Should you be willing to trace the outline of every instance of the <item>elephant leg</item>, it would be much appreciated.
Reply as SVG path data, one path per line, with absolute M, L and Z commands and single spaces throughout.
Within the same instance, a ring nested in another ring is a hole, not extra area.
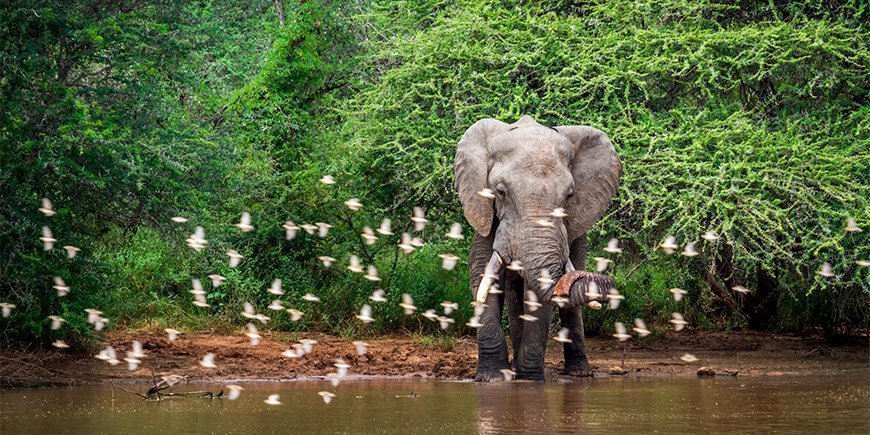
M 544 381 L 544 359 L 549 336 L 550 325 L 552 320 L 553 311 L 552 307 L 545 305 L 532 312 L 527 312 L 534 317 L 535 321 L 525 321 L 523 326 L 519 353 L 516 372 L 518 379 L 524 379 L 540 381 Z
M 563 345 L 565 368 L 564 374 L 579 376 L 586 376 L 591 375 L 591 367 L 588 361 L 586 348 L 581 306 L 559 309 L 561 323 L 564 327 L 569 329 L 569 336 L 572 341 Z M 575 268 L 580 271 L 585 270 L 587 244 L 585 233 L 574 241 L 570 248 L 570 259 Z
M 481 327 L 477 329 L 478 354 L 478 367 L 475 380 L 485 382 L 503 379 L 502 369 L 509 368 L 507 347 L 501 321 L 504 298 L 503 294 L 489 294 L 485 302 L 487 306 L 480 317 Z M 470 286 L 473 298 L 480 284 L 487 263 L 492 255 L 492 236 L 486 238 L 475 233 L 472 243 L 471 251 L 469 256 Z
M 523 320 L 518 317 L 524 313 L 523 303 L 524 285 L 522 279 L 513 279 L 505 281 L 505 297 L 507 308 L 511 346 L 513 353 L 513 365 L 515 370 L 519 356 L 519 351 L 522 342 Z

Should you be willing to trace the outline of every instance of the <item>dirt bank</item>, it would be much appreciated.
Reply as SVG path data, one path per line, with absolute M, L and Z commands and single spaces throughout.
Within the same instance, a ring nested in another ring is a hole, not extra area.
M 110 382 L 149 382 L 153 374 L 184 374 L 207 380 L 252 379 L 292 379 L 326 375 L 333 370 L 333 359 L 342 358 L 352 364 L 351 373 L 362 375 L 408 377 L 412 376 L 463 379 L 473 379 L 477 362 L 476 345 L 473 337 L 457 339 L 453 350 L 440 350 L 422 344 L 420 339 L 397 337 L 367 340 L 370 345 L 367 355 L 357 356 L 351 341 L 319 335 L 275 333 L 265 336 L 258 346 L 251 346 L 244 335 L 184 334 L 178 341 L 170 342 L 162 335 L 115 333 L 108 335 L 108 342 L 123 355 L 133 339 L 142 342 L 147 354 L 139 370 L 129 372 L 124 362 L 114 367 L 89 355 L 50 350 L 30 351 L 0 350 L 0 386 L 46 386 Z M 789 374 L 827 376 L 853 370 L 867 370 L 870 366 L 870 350 L 867 336 L 837 344 L 797 336 L 748 332 L 688 332 L 647 339 L 641 343 L 633 339 L 624 345 L 611 338 L 588 338 L 587 345 L 596 376 L 608 376 L 609 367 L 620 366 L 631 376 L 694 376 L 699 367 L 708 366 L 718 370 L 738 370 L 740 376 L 778 375 Z M 280 353 L 301 337 L 318 340 L 312 353 L 298 359 L 285 358 Z M 571 379 L 557 373 L 562 366 L 561 345 L 551 342 L 546 359 L 549 379 Z M 205 369 L 197 363 L 208 352 L 214 352 L 217 369 Z M 699 360 L 690 364 L 679 360 L 684 353 L 693 353 Z

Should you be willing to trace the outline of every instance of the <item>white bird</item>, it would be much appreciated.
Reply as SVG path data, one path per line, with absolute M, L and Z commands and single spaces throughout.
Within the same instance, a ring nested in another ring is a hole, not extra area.
M 227 250 L 226 254 L 230 257 L 229 267 L 234 268 L 238 266 L 241 261 L 244 257 L 238 251 L 230 249 L 231 250 Z
M 131 351 L 127 352 L 128 357 L 137 358 L 142 358 L 146 356 L 143 347 L 142 343 L 134 339 L 131 344 Z
M 458 310 L 459 306 L 458 303 L 449 301 L 444 301 L 440 303 L 440 305 L 444 311 L 445 315 L 450 315 L 454 310 Z
M 417 248 L 423 247 L 424 243 L 422 239 L 423 238 L 418 237 L 413 237 L 411 240 L 411 245 Z
M 304 312 L 301 311 L 296 309 L 288 308 L 286 311 L 290 314 L 291 320 L 291 321 L 295 322 L 300 320 Z
M 318 343 L 317 342 L 316 340 L 308 339 L 303 339 L 299 340 L 301 347 L 301 348 L 305 354 L 311 353 L 313 350 L 313 345 Z
M 413 215 L 411 218 L 412 222 L 414 222 L 415 226 L 414 232 L 415 231 L 419 232 L 424 230 L 427 222 L 428 222 L 425 218 L 425 214 L 424 210 L 420 207 L 413 207 Z
M 535 311 L 542 306 L 538 299 L 536 294 L 532 291 L 528 290 L 530 291 L 526 291 L 526 297 L 524 302 L 525 306 L 529 309 L 530 313 Z
M 319 178 L 319 182 L 323 184 L 330 185 L 335 184 L 335 182 L 332 176 L 330 175 L 324 175 L 320 180 Z
M 674 253 L 678 247 L 676 244 L 676 237 L 672 236 L 667 236 L 664 242 L 659 245 L 665 253 L 669 255 Z
M 438 316 L 434 309 L 428 309 L 421 315 L 431 321 L 437 321 Z
M 548 270 L 542 269 L 540 274 L 537 280 L 540 284 L 542 291 L 545 291 L 549 289 L 555 281 L 553 280 L 551 275 Z
M 288 358 L 299 358 L 303 356 L 304 355 L 296 351 L 289 349 L 286 350 L 282 352 L 282 356 L 284 356 Z
M 450 326 L 448 325 L 455 323 L 454 319 L 444 316 L 437 316 L 436 319 L 438 321 L 439 325 L 442 330 L 446 329 Z
M 168 334 L 168 339 L 171 343 L 171 341 L 175 341 L 178 337 L 179 333 L 180 335 L 182 333 L 177 330 L 172 328 L 167 328 L 163 330 Z
M 199 252 L 209 243 L 205 238 L 205 232 L 203 227 L 197 226 L 194 232 L 190 237 L 186 239 L 188 246 Z
M 341 377 L 337 372 L 326 373 L 326 377 L 330 382 L 333 387 L 337 387 L 340 383 Z
M 188 219 L 184 217 L 178 216 L 174 216 L 176 217 L 172 217 L 171 220 L 176 223 L 184 223 L 188 222 Z
M 624 296 L 619 293 L 616 289 L 611 288 L 607 296 L 609 304 L 609 309 L 614 310 L 618 308 L 622 300 L 624 300 Z
M 266 291 L 271 294 L 278 295 L 283 295 L 284 293 L 282 287 L 282 280 L 279 278 L 277 278 L 272 281 L 270 288 Z
M 322 398 L 324 402 L 324 403 L 328 405 L 336 395 L 330 392 L 326 391 L 322 391 L 318 393 Z
M 517 272 L 521 271 L 524 269 L 520 260 L 515 260 L 510 263 L 510 264 L 505 267 L 509 270 L 511 270 Z
M 674 326 L 675 331 L 680 331 L 685 328 L 688 323 L 684 318 L 681 313 L 674 312 L 670 321 Z
M 281 405 L 280 398 L 279 394 L 271 394 L 264 401 L 265 404 L 273 406 L 277 405 Z
M 106 323 L 108 323 L 109 319 L 104 317 L 99 317 L 94 323 L 94 329 L 97 331 L 101 331 L 104 327 Z
M 409 233 L 405 232 L 402 234 L 401 241 L 398 245 L 399 249 L 401 249 L 405 255 L 411 253 L 416 249 L 412 243 L 412 239 Z
M 214 353 L 208 353 L 204 355 L 202 359 L 199 363 L 202 367 L 211 369 L 216 368 L 216 366 L 214 362 L 215 357 Z
M 339 358 L 337 359 L 336 359 L 333 365 L 337 368 L 337 373 L 339 377 L 343 377 L 346 376 L 348 369 L 349 371 L 350 366 L 347 362 L 340 358 Z
M 378 229 L 375 230 L 379 233 L 379 234 L 388 236 L 394 234 L 391 230 L 391 220 L 387 218 L 385 218 L 381 223 Z
M 559 207 L 561 208 L 555 208 L 550 214 L 550 216 L 557 218 L 563 218 L 568 216 L 565 210 L 566 209 Z
M 462 228 L 461 224 L 457 223 L 452 223 L 450 231 L 445 236 L 449 238 L 455 240 L 464 239 L 464 235 L 462 233 Z
M 208 277 L 211 281 L 213 286 L 215 288 L 220 286 L 222 282 L 226 280 L 226 278 L 218 274 L 213 274 L 208 276 Z
M 682 251 L 681 255 L 689 257 L 693 257 L 699 255 L 694 245 L 694 242 L 688 242 L 685 246 L 683 251 Z
M 357 211 L 363 207 L 362 203 L 356 198 L 352 198 L 344 202 L 344 203 L 349 209 L 353 211 Z
M 466 324 L 468 327 L 476 329 L 482 327 L 483 325 L 480 321 L 480 317 L 478 316 L 474 316 L 470 318 L 470 319 Z
M 404 293 L 402 296 L 402 302 L 398 305 L 404 309 L 404 315 L 411 315 L 415 312 L 417 308 L 414 304 L 413 299 L 410 294 Z
M 603 272 L 612 261 L 606 258 L 600 257 L 593 257 L 596 262 L 596 269 L 599 273 Z
M 249 319 L 255 319 L 256 317 L 256 312 L 254 306 L 249 302 L 244 302 L 243 307 L 243 312 L 241 312 L 242 316 Z
M 363 268 L 358 257 L 355 255 L 351 255 L 350 257 L 349 264 L 347 267 L 348 270 L 355 273 L 362 273 L 364 269 Z
M 701 238 L 709 242 L 713 242 L 719 240 L 719 237 L 714 230 L 710 230 L 701 235 Z
M 536 224 L 543 227 L 554 228 L 555 228 L 555 224 L 552 220 L 548 219 L 542 218 L 537 220 L 536 219 Z
M 520 315 L 519 318 L 525 321 L 533 322 L 538 320 L 537 317 L 533 316 L 529 314 L 522 314 L 524 315 Z
M 318 228 L 316 225 L 310 224 L 301 224 L 300 227 L 302 229 L 309 235 L 313 235 Z
M 681 360 L 685 362 L 690 363 L 698 361 L 698 358 L 691 354 L 687 353 L 686 353 L 680 357 Z
M 239 228 L 242 232 L 249 232 L 254 228 L 251 224 L 251 216 L 249 212 L 245 211 L 242 215 L 239 223 L 234 225 Z
M 209 308 L 210 306 L 205 297 L 204 293 L 202 294 L 194 294 L 194 300 L 193 304 L 198 307 L 205 308 Z
M 445 253 L 437 255 L 442 259 L 442 268 L 446 270 L 453 270 L 455 267 L 459 258 L 459 257 L 451 253 Z
M 287 220 L 282 226 L 285 230 L 285 236 L 286 240 L 291 240 L 295 238 L 296 234 L 300 228 L 292 221 Z
M 251 323 L 247 323 L 246 327 L 247 327 L 246 335 L 250 340 L 250 345 L 254 346 L 258 345 L 262 337 L 259 333 L 255 325 Z
M 57 295 L 60 297 L 66 296 L 70 291 L 70 287 L 66 285 L 65 281 L 61 278 L 56 276 L 52 279 L 54 279 L 54 283 L 53 288 L 57 291 Z
M 732 290 L 739 293 L 743 294 L 747 294 L 751 291 L 747 288 L 741 285 L 737 285 L 737 286 L 732 287 Z
M 669 291 L 672 293 L 675 301 L 681 301 L 684 295 L 688 294 L 688 292 L 682 289 L 678 288 L 671 288 Z
M 318 236 L 321 238 L 327 237 L 329 229 L 332 228 L 332 225 L 322 222 L 318 222 L 314 224 L 317 226 L 318 230 Z
M 559 308 L 563 308 L 570 302 L 567 298 L 559 296 L 553 296 L 551 299 L 551 303 L 556 304 Z
M 850 217 L 848 218 L 847 219 L 847 225 L 845 229 L 846 232 L 858 232 L 862 231 L 860 227 L 859 228 L 855 219 L 851 217 Z
M 378 237 L 374 235 L 373 231 L 369 226 L 365 226 L 363 229 L 363 234 L 362 232 L 361 236 L 365 241 L 367 245 L 371 245 L 375 243 L 377 241 Z
M 87 321 L 90 325 L 98 321 L 101 317 L 99 317 L 103 314 L 101 311 L 91 308 L 87 308 L 83 310 L 88 314 Z
M 318 260 L 320 260 L 325 268 L 329 268 L 336 260 L 335 258 L 327 256 L 320 256 L 319 255 Z
M 192 290 L 190 290 L 190 293 L 197 295 L 203 295 L 207 293 L 204 290 L 200 280 L 198 279 L 192 279 Z
M 352 343 L 355 347 L 356 352 L 358 356 L 362 356 L 366 353 L 369 346 L 369 344 L 365 342 L 361 341 L 353 341 Z
M 51 230 L 48 226 L 42 226 L 42 236 L 40 239 L 44 245 L 44 250 L 47 251 L 53 249 L 54 243 L 58 241 L 55 239 Z
M 53 346 L 60 349 L 64 349 L 69 348 L 69 345 L 62 340 L 59 340 L 59 339 L 52 342 L 52 346 Z
M 494 191 L 488 188 L 485 188 L 480 191 L 476 192 L 476 194 L 484 198 L 489 199 L 494 199 L 495 197 Z
M 374 302 L 387 302 L 387 300 L 384 296 L 385 292 L 383 289 L 377 289 L 373 291 L 372 295 L 368 296 L 370 297 L 368 298 Z
M 74 258 L 81 249 L 77 247 L 70 245 L 66 245 L 62 248 L 64 248 L 67 254 L 68 258 Z
M 647 328 L 644 321 L 637 317 L 634 321 L 634 326 L 633 331 L 637 332 L 640 337 L 644 337 L 650 335 L 651 333 Z
M 826 262 L 825 262 L 817 272 L 818 275 L 828 278 L 835 276 L 835 275 L 832 271 L 832 267 L 830 263 Z
M 602 309 L 602 304 L 599 302 L 594 300 L 589 302 L 586 305 L 590 308 L 594 310 L 598 310 Z
M 492 283 L 488 289 L 488 294 L 502 294 L 503 292 L 500 288 L 500 286 L 496 283 Z M 497 279 L 497 277 L 496 277 L 492 279 Z
M 591 300 L 600 298 L 601 294 L 596 283 L 594 281 L 590 281 L 587 287 L 587 290 L 585 294 L 586 298 Z
M 271 302 L 267 307 L 267 309 L 270 309 L 276 311 L 281 311 L 285 309 L 281 300 L 276 299 Z
M 302 299 L 308 302 L 320 302 L 320 298 L 311 293 L 306 293 L 306 294 L 302 296 Z
M 512 381 L 516 374 L 513 370 L 507 369 L 502 369 L 499 371 L 503 374 L 505 382 L 506 381 Z
M 619 322 L 615 322 L 615 334 L 612 335 L 620 341 L 624 341 L 630 338 L 632 335 L 628 334 L 626 328 L 623 323 Z
M 62 324 L 63 323 L 67 321 L 63 318 L 59 316 L 53 315 L 48 316 L 48 317 L 51 321 L 50 329 L 53 330 L 59 330 Z
M 615 238 L 611 238 L 608 243 L 607 247 L 604 248 L 604 251 L 611 253 L 622 253 L 622 249 L 619 246 L 619 240 Z
M 367 273 L 364 276 L 365 279 L 372 281 L 378 281 L 382 280 L 378 277 L 378 272 L 375 266 L 373 265 L 369 265 L 367 269 Z
M 570 337 L 569 336 L 569 329 L 563 327 L 558 331 L 557 336 L 552 339 L 556 341 L 563 343 L 571 343 L 572 341 Z
M 54 215 L 55 215 L 55 211 L 53 209 L 52 204 L 50 200 L 46 198 L 42 198 L 41 202 L 42 206 L 38 210 L 43 213 L 46 217 L 50 217 Z
M 231 385 L 227 385 L 227 389 L 229 390 L 227 398 L 232 401 L 233 400 L 235 400 L 239 398 L 241 394 L 241 392 L 244 388 L 238 385 L 230 384 Z
M 109 346 L 101 350 L 95 357 L 101 360 L 107 362 L 112 365 L 116 365 L 121 362 L 118 360 L 116 352 L 113 347 Z
M 865 267 L 870 267 L 870 261 L 866 260 L 857 260 L 856 263 L 857 264 L 860 266 Z
M 360 313 L 355 317 L 367 324 L 372 322 L 375 320 L 371 317 L 372 311 L 371 306 L 364 304 L 361 308 Z
M 130 371 L 136 371 L 141 363 L 141 360 L 137 358 L 133 357 L 132 357 L 128 354 L 129 355 L 123 359 L 128 363 L 128 370 Z

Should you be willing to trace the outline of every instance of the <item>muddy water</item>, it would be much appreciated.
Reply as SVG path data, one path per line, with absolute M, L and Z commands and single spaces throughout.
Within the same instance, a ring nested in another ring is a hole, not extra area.
M 484 385 L 462 382 L 386 380 L 348 380 L 335 389 L 323 381 L 287 382 L 246 382 L 241 399 L 181 399 L 147 402 L 129 394 L 101 385 L 63 389 L 0 391 L 1 433 L 166 433 L 174 435 L 188 433 L 416 433 L 423 432 L 460 433 L 559 432 L 687 433 L 784 432 L 823 433 L 870 433 L 870 374 L 855 373 L 836 377 L 747 377 L 706 379 L 684 378 L 612 378 L 588 379 L 569 384 L 516 383 Z M 221 384 L 188 385 L 175 391 L 202 389 L 220 390 Z M 324 404 L 317 391 L 330 390 L 338 395 L 329 406 Z M 269 394 L 280 394 L 281 406 L 269 406 L 262 402 Z M 126 386 L 131 389 L 144 390 L 141 386 Z

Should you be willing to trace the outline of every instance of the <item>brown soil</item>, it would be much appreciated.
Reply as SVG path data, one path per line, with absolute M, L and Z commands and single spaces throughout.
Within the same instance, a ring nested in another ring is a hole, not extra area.
M 153 374 L 185 374 L 196 380 L 266 379 L 283 380 L 322 376 L 334 370 L 332 363 L 337 358 L 343 358 L 351 364 L 351 373 L 365 376 L 422 377 L 473 379 L 478 359 L 474 337 L 458 338 L 452 352 L 423 346 L 417 338 L 397 337 L 368 340 L 370 345 L 367 355 L 357 356 L 350 341 L 327 336 L 274 333 L 265 337 L 257 347 L 251 346 L 244 335 L 185 334 L 171 344 L 163 335 L 111 333 L 108 342 L 122 355 L 134 339 L 143 343 L 147 355 L 138 371 L 129 372 L 124 362 L 114 367 L 89 355 L 52 350 L 30 351 L 0 350 L 0 386 L 41 386 L 87 384 L 110 382 L 150 382 Z M 624 344 L 610 338 L 588 338 L 587 345 L 596 376 L 607 376 L 612 367 L 621 367 L 631 376 L 694 376 L 703 365 L 718 370 L 737 370 L 738 376 L 827 375 L 870 368 L 870 350 L 867 337 L 857 338 L 846 344 L 833 344 L 819 340 L 779 334 L 747 332 L 689 332 L 629 341 Z M 562 347 L 551 341 L 546 360 L 548 378 L 555 380 L 574 379 L 559 374 L 562 364 Z M 300 359 L 288 359 L 280 353 L 301 337 L 318 340 L 313 352 Z M 217 369 L 203 369 L 197 362 L 208 352 L 215 352 Z M 700 361 L 688 364 L 678 358 L 685 353 L 693 353 Z

